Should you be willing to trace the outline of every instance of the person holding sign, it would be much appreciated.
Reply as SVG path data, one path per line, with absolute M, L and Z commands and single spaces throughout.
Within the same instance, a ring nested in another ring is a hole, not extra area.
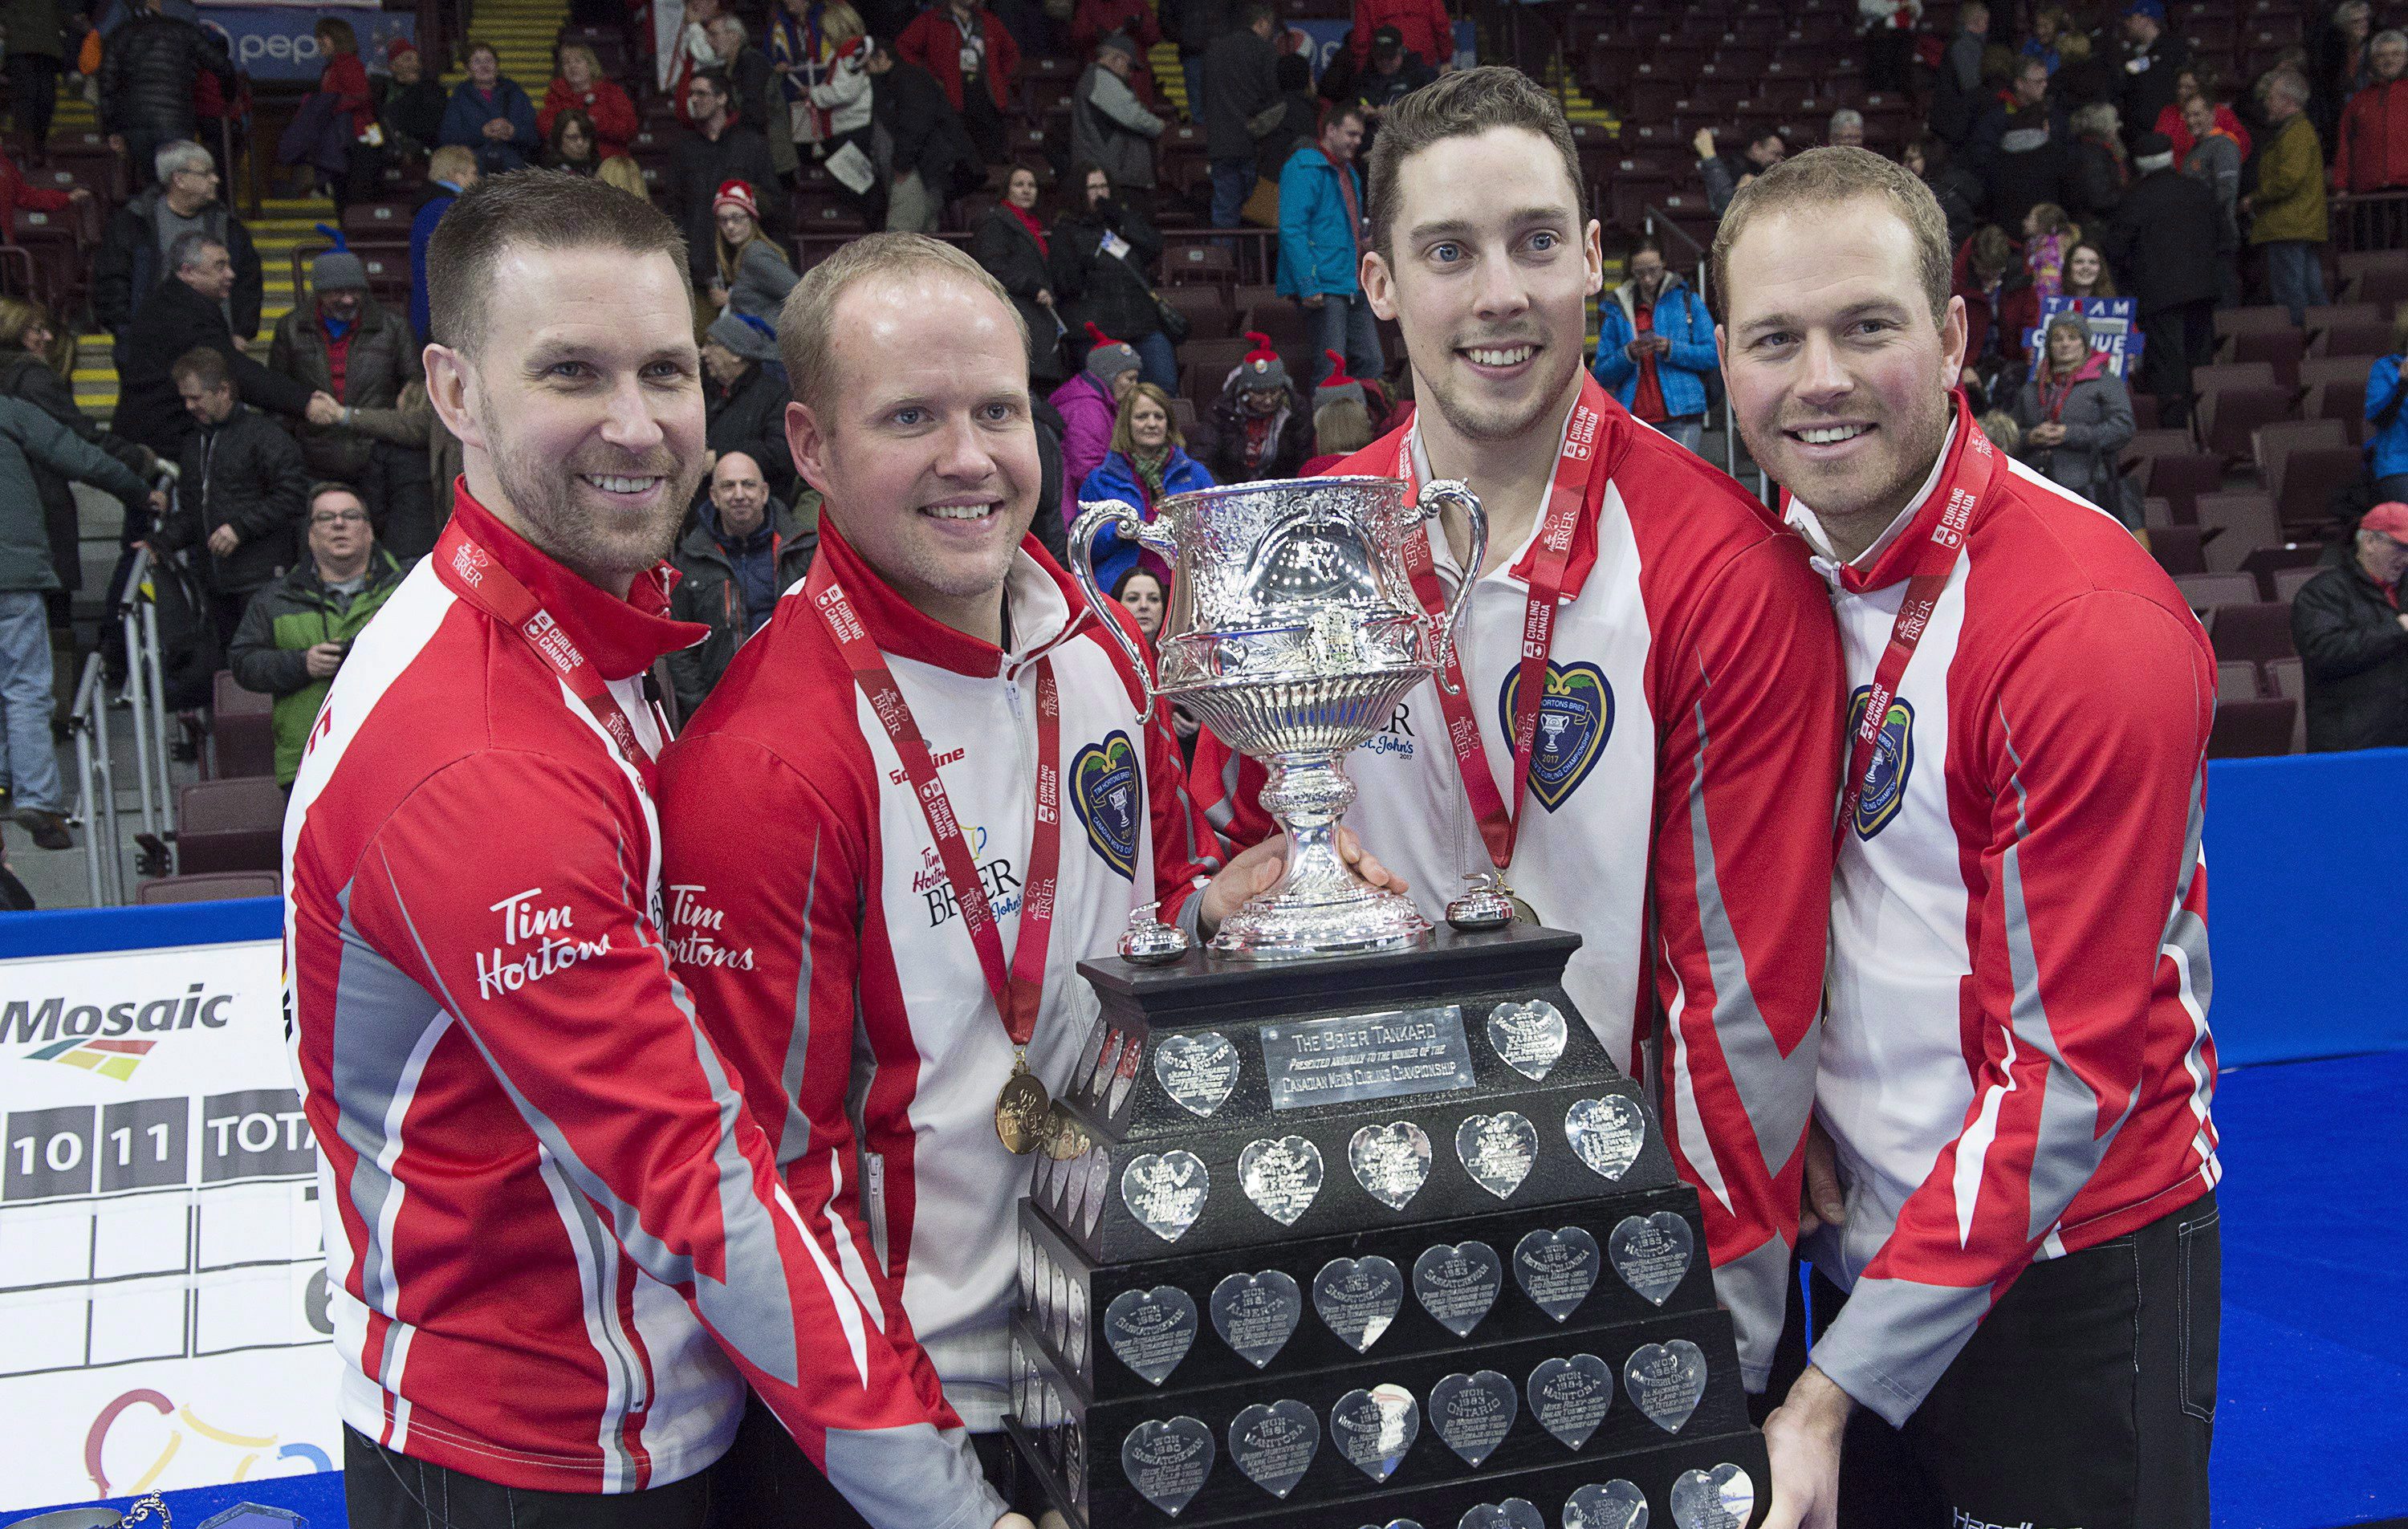
M 1829 988 L 1808 1178 L 1813 1227 L 1800 1248 L 1828 1285 L 1813 1304 L 1820 1338 L 1766 1426 L 1773 1485 L 1764 1529 L 1983 1523 L 2206 1525 L 2218 1309 L 2206 894 L 2200 843 L 2216 666 L 2207 640 L 2170 579 L 2114 520 L 2004 457 L 1978 429 L 1955 383 L 1967 344 L 1964 302 L 1950 292 L 1944 215 L 1926 186 L 1902 168 L 1862 150 L 1824 148 L 1775 167 L 1735 198 L 1711 252 L 1727 385 L 1751 455 L 1783 484 L 1784 515 L 1811 542 L 1838 613 L 1851 696 L 1832 899 Z
M 2132 484 L 2117 468 L 2119 454 L 2134 435 L 2134 416 L 2125 385 L 2113 370 L 2109 351 L 2092 347 L 2087 322 L 2077 313 L 2062 312 L 2052 319 L 2044 329 L 2042 358 L 2019 392 L 2014 414 L 2023 432 L 2023 456 L 2052 480 L 2132 526 L 2140 524 Z
M 1433 922 L 1477 879 L 1514 898 L 1528 920 L 1583 934 L 1564 983 L 1612 1057 L 1637 1076 L 1661 1005 L 1663 1123 L 1680 1174 L 1700 1189 L 1718 1296 L 1735 1313 L 1744 1382 L 1764 1389 L 1785 1303 L 1822 979 L 1841 679 L 1828 600 L 1805 563 L 1805 546 L 1722 473 L 1631 415 L 1585 370 L 1585 301 L 1602 288 L 1599 223 L 1587 216 L 1577 152 L 1555 98 L 1515 69 L 1482 66 L 1444 78 L 1394 106 L 1373 149 L 1369 236 L 1361 276 L 1372 311 L 1401 325 L 1413 373 L 1417 417 L 1332 471 L 1468 482 L 1491 525 L 1485 564 L 1467 569 L 1469 527 L 1451 509 L 1416 550 L 1415 592 L 1436 612 L 1473 580 L 1447 686 L 1425 680 L 1385 719 L 1379 743 L 1348 758 L 1358 793 L 1344 821 L 1408 879 Z M 1238 843 L 1267 835 L 1259 768 L 1208 735 L 1195 761 L 1198 791 Z

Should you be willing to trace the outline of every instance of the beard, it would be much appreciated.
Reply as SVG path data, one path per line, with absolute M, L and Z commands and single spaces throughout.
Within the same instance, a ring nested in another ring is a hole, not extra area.
M 692 502 L 704 474 L 700 459 L 681 460 L 664 444 L 636 458 L 611 452 L 612 461 L 553 460 L 523 447 L 486 408 L 480 408 L 480 424 L 492 448 L 489 461 L 506 497 L 524 521 L 539 549 L 593 583 L 607 583 L 616 577 L 634 577 L 664 561 L 674 547 L 686 506 Z M 643 513 L 611 512 L 585 501 L 579 493 L 580 473 L 660 477 L 666 483 L 660 504 Z M 602 453 L 589 450 L 579 456 L 588 459 Z
M 1525 341 L 1543 345 L 1537 355 L 1533 385 L 1523 399 L 1510 400 L 1470 397 L 1471 388 L 1457 389 L 1449 379 L 1452 371 L 1442 367 L 1440 379 L 1415 375 L 1416 393 L 1426 393 L 1452 429 L 1466 439 L 1492 442 L 1515 439 L 1543 423 L 1559 423 L 1568 386 L 1581 369 L 1579 348 L 1546 343 L 1544 335 L 1497 339 L 1482 337 L 1482 343 L 1506 347 Z

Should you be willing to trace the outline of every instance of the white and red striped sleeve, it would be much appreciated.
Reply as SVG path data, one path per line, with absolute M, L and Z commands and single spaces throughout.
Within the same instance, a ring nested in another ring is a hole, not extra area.
M 880 1529 L 987 1529 L 1000 1510 L 946 1411 L 926 1405 L 896 1354 L 818 1240 L 809 1236 L 775 1169 L 769 1147 L 671 968 L 647 893 L 650 825 L 631 779 L 548 755 L 491 750 L 443 768 L 416 789 L 370 840 L 360 859 L 347 914 L 357 934 L 426 989 L 462 1023 L 525 1122 L 638 1266 L 680 1293 L 815 1463 Z
M 1681 1179 L 1699 1189 L 1717 1293 L 1735 1317 L 1743 1376 L 1751 1391 L 1766 1385 L 1784 1317 L 1803 1175 L 1802 1144 L 1813 1107 L 1831 883 L 1831 825 L 1843 696 L 1842 661 L 1828 601 L 1793 537 L 1760 538 L 1715 568 L 1673 615 L 1652 658 L 1657 738 L 1651 899 L 1655 913 L 1655 989 L 1667 1021 L 1660 1073 L 1663 1127 Z M 1646 1034 L 1643 990 L 1638 1033 Z
M 1812 1358 L 1859 1403 L 1899 1425 L 1915 1409 L 1994 1303 L 2056 1236 L 2067 1209 L 2097 1176 L 2138 1110 L 2183 1109 L 2179 1072 L 2205 1003 L 2190 993 L 2191 969 L 2205 972 L 2205 884 L 2199 850 L 2215 674 L 2195 621 L 2135 593 L 2101 590 L 2058 605 L 1993 663 L 1998 679 L 1967 686 L 1950 740 L 1977 763 L 1966 777 L 1952 769 L 1950 799 L 1966 885 L 1973 966 L 1964 996 L 1963 1037 L 1974 1094 L 1956 1136 L 1915 1191 Z M 2132 1134 L 2128 1150 L 2189 1152 L 2194 1135 L 2150 1120 Z M 2138 1178 L 2198 1182 L 2151 1165 Z

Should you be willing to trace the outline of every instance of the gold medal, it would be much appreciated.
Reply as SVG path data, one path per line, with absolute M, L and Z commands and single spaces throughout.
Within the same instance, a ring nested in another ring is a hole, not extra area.
M 995 1122 L 998 1138 L 1007 1150 L 1017 1155 L 1027 1154 L 1039 1145 L 1053 1104 L 1044 1084 L 1026 1069 L 1025 1051 L 1016 1055 L 1014 1069 L 999 1092 L 995 1111 Z

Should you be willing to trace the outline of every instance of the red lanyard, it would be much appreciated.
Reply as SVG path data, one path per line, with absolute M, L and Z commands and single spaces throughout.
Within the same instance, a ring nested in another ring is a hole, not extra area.
M 919 802 L 1006 1032 L 1015 1047 L 1025 1048 L 1034 1034 L 1054 909 L 1060 847 L 1060 718 L 1058 695 L 1049 655 L 1035 664 L 1039 750 L 1034 829 L 1015 949 L 1008 976 L 996 918 L 969 848 L 904 695 L 824 556 L 814 560 L 807 593 L 892 742 Z
M 1964 534 L 1975 507 L 1989 490 L 1999 467 L 1999 455 L 1988 440 L 1960 412 L 1957 446 L 1933 493 L 1945 495 L 1929 536 L 1920 550 L 1888 641 L 1878 662 L 1864 709 L 1853 735 L 1833 835 L 1835 858 L 1856 816 L 1873 761 L 1874 750 L 1908 663 L 1922 639 L 1964 548 Z M 1963 456 L 1969 450 L 1979 459 L 1969 475 Z M 1959 477 L 1979 474 L 1978 486 L 1960 483 Z
M 650 793 L 655 786 L 656 764 L 608 685 L 538 599 L 467 533 L 456 516 L 447 525 L 435 550 L 435 568 L 439 580 L 480 611 L 518 633 L 530 650 L 563 679 L 609 737 Z
M 1511 865 L 1518 832 L 1518 810 L 1526 795 L 1556 617 L 1578 520 L 1587 500 L 1590 479 L 1598 469 L 1602 391 L 1593 379 L 1584 379 L 1566 429 L 1562 449 L 1551 482 L 1528 590 L 1512 726 L 1513 777 L 1512 805 L 1499 793 L 1482 741 L 1475 706 L 1462 671 L 1459 647 L 1450 650 L 1440 697 L 1465 791 L 1491 860 L 1501 873 Z M 1436 576 L 1426 526 L 1414 531 L 1407 545 L 1408 568 L 1417 598 L 1432 618 L 1444 621 L 1447 597 Z M 1411 432 L 1400 445 L 1398 471 L 1410 501 L 1416 492 Z M 1464 579 L 1478 579 L 1481 569 L 1464 570 Z

